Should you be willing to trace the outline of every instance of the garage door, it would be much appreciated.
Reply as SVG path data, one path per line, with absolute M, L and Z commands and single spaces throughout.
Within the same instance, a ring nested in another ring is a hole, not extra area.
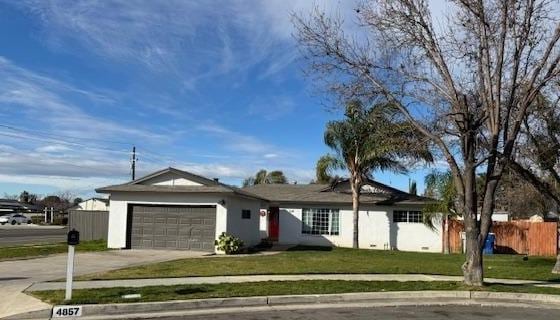
M 207 251 L 214 251 L 215 230 L 216 218 L 216 206 L 145 206 L 133 205 L 131 209 L 132 222 L 131 225 L 130 244 L 132 248 L 145 249 L 174 249 Z

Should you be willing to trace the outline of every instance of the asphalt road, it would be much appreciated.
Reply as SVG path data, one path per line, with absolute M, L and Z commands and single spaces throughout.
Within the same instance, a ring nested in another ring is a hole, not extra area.
M 45 243 L 53 243 L 66 241 L 67 228 L 63 227 L 47 226 L 47 227 L 31 225 L 5 225 L 0 227 L 0 247 L 5 246 L 12 246 Z
M 485 320 L 489 319 L 496 320 L 502 319 L 513 320 L 521 319 L 542 320 L 558 319 L 560 315 L 560 310 L 528 308 L 465 306 L 451 306 L 386 307 L 376 308 L 356 308 L 352 309 L 344 308 L 272 311 L 262 312 L 249 312 L 230 314 L 219 314 L 199 316 L 188 316 L 161 318 L 156 319 L 163 320 L 195 319 L 200 320 L 229 320 L 233 319 L 248 320 L 266 319 L 285 320 L 318 320 L 361 319 L 376 320 L 393 319 L 404 320 L 413 319 L 434 320 L 447 319 L 470 320 Z

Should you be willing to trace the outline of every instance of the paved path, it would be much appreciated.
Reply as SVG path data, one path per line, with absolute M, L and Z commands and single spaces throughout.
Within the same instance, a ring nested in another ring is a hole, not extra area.
M 314 320 L 362 319 L 391 320 L 397 319 L 404 320 L 412 319 L 439 320 L 447 319 L 468 320 L 484 320 L 488 319 L 505 320 L 542 320 L 557 319 L 560 315 L 560 310 L 510 307 L 467 306 L 451 305 L 444 306 L 418 306 L 396 307 L 347 307 L 333 306 L 324 308 L 287 310 L 281 308 L 273 310 L 215 314 L 182 316 L 157 318 L 161 320 L 197 319 L 202 320 L 225 320 L 236 319 L 243 320 L 266 319 L 289 320 L 301 320 L 305 319 Z M 147 320 L 156 318 L 144 318 Z
M 36 259 L 16 260 L 0 262 L 0 318 L 6 316 L 23 312 L 45 309 L 51 306 L 42 302 L 21 292 L 34 283 L 64 278 L 67 254 L 59 254 Z M 76 253 L 75 267 L 75 275 L 81 275 L 99 272 L 104 272 L 120 268 L 164 261 L 201 256 L 208 253 L 176 250 L 172 251 L 154 250 L 116 250 L 112 251 L 84 253 L 80 252 Z
M 121 287 L 137 287 L 161 285 L 207 284 L 226 283 L 237 283 L 271 281 L 325 280 L 369 281 L 463 281 L 463 276 L 448 276 L 416 274 L 303 274 L 301 275 L 255 275 L 233 276 L 194 277 L 172 278 L 136 279 L 118 280 L 76 281 L 74 281 L 74 288 L 79 289 L 98 288 Z M 518 284 L 533 284 L 545 286 L 556 286 L 560 288 L 560 284 L 547 284 L 546 282 L 529 280 L 495 279 L 487 278 L 484 280 L 489 283 Z M 62 282 L 45 282 L 41 283 L 36 283 L 29 288 L 28 291 L 34 291 L 64 289 L 66 284 Z

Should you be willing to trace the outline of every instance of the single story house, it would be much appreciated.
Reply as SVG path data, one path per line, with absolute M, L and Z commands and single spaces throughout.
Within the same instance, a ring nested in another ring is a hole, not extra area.
M 248 246 L 257 245 L 261 240 L 259 229 L 259 213 L 261 208 L 266 205 L 266 199 L 220 182 L 216 179 L 211 179 L 169 167 L 128 183 L 96 189 L 98 193 L 110 194 L 108 230 L 108 248 L 177 249 L 215 252 L 214 240 L 223 232 L 239 237 Z
M 70 208 L 70 210 L 74 210 L 95 211 L 108 211 L 109 209 L 109 199 L 105 198 L 98 198 L 94 197 L 83 201 L 78 203 L 74 206 Z
M 0 199 L 0 215 L 6 214 L 17 213 L 25 213 L 38 212 L 40 211 L 38 206 L 33 204 L 23 203 L 17 200 L 11 199 Z
M 322 245 L 352 247 L 353 221 L 351 194 L 348 181 L 341 180 L 330 185 L 320 184 L 263 184 L 240 189 L 221 183 L 216 179 L 211 179 L 173 168 L 168 168 L 127 183 L 100 188 L 96 192 L 110 194 L 108 230 L 108 248 L 173 249 L 215 251 L 214 241 L 223 232 L 239 237 L 248 246 L 256 245 L 264 238 L 283 244 Z M 375 181 L 368 181 L 362 188 L 359 221 L 360 247 L 369 249 L 441 252 L 442 246 L 441 229 L 431 230 L 422 223 L 422 209 L 430 199 L 406 193 Z
M 261 232 L 280 244 L 323 245 L 346 247 L 353 247 L 353 218 L 351 189 L 348 180 L 339 180 L 331 184 L 263 184 L 247 187 L 243 190 L 267 199 L 269 206 L 266 217 L 261 221 Z M 423 225 L 422 209 L 431 199 L 407 193 L 370 179 L 361 189 L 359 220 L 359 248 L 391 250 L 441 252 L 442 248 L 441 228 L 438 223 L 435 231 Z

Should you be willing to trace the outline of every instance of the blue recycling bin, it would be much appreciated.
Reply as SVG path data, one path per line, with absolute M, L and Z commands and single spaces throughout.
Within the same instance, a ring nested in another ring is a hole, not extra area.
M 487 255 L 491 255 L 494 253 L 494 249 L 495 243 L 496 238 L 494 233 L 489 233 L 487 236 L 484 246 L 483 250 L 483 254 Z

